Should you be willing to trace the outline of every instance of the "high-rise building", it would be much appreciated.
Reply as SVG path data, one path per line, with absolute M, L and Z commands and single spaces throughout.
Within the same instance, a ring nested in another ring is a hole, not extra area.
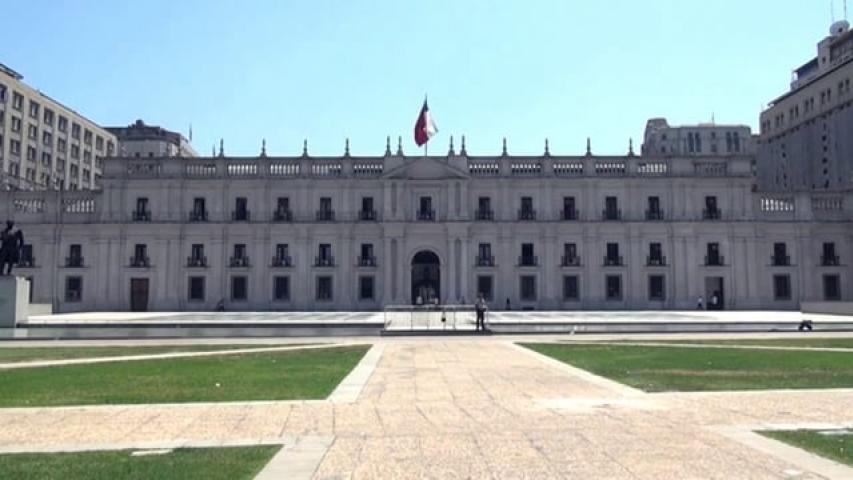
M 732 156 L 755 155 L 755 143 L 750 127 L 745 125 L 719 125 L 715 123 L 711 123 L 687 126 L 670 126 L 666 118 L 654 118 L 647 121 L 642 148 L 642 155 L 655 157 L 678 156 Z
M 172 157 L 176 156 L 183 157 L 198 157 L 197 152 L 193 149 L 188 140 L 180 133 L 167 130 L 158 126 L 146 125 L 141 119 L 126 127 L 107 127 L 108 131 L 117 137 L 119 146 L 118 155 L 124 157 Z
M 36 190 L 41 189 L 61 189 L 70 190 L 99 188 L 99 181 L 103 171 L 102 158 L 116 155 L 116 137 L 90 120 L 23 82 L 23 76 L 0 63 L 0 168 L 0 189 Z
M 853 185 L 853 93 L 850 86 L 853 75 L 853 33 L 845 20 L 832 25 L 829 36 L 818 44 L 817 56 L 795 70 L 790 91 L 772 101 L 760 117 L 760 136 L 758 152 L 758 184 L 760 189 L 770 191 L 834 191 L 849 190 Z

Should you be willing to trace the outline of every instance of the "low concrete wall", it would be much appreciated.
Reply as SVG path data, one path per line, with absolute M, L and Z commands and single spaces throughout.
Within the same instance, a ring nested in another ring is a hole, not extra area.
M 34 304 L 30 303 L 29 306 L 29 310 L 28 312 L 29 316 L 49 315 L 53 314 L 53 306 L 50 304 Z
M 161 326 L 93 324 L 69 324 L 59 325 L 30 325 L 19 327 L 15 333 L 15 338 L 42 339 L 106 339 L 129 338 L 229 338 L 252 337 L 333 337 L 380 336 L 384 324 L 363 323 L 349 325 L 343 324 L 321 324 L 241 325 L 237 324 L 225 325 L 218 324 L 210 325 L 175 324 L 174 326 Z
M 803 302 L 801 305 L 801 311 L 805 314 L 817 314 L 840 315 L 853 315 L 853 302 Z

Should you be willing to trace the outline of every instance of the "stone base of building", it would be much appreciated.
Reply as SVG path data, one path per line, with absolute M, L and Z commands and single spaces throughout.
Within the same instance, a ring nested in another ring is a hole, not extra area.
M 0 276 L 0 328 L 14 328 L 18 323 L 26 320 L 28 316 L 29 298 L 30 284 L 24 277 L 8 276 Z

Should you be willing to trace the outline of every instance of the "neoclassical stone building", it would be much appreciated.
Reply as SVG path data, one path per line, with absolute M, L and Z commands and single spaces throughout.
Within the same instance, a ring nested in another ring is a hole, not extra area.
M 766 194 L 754 190 L 753 156 L 729 154 L 676 156 L 557 156 L 546 150 L 541 156 L 472 156 L 463 149 L 428 158 L 391 152 L 390 144 L 383 156 L 298 157 L 107 158 L 101 192 L 0 192 L 0 213 L 22 225 L 28 246 L 17 273 L 33 280 L 33 302 L 53 304 L 56 311 L 213 310 L 221 300 L 227 310 L 374 310 L 419 302 L 468 303 L 482 293 L 496 309 L 694 309 L 700 296 L 707 306 L 730 309 L 795 309 L 804 301 L 852 300 L 850 266 L 853 205 L 848 192 Z

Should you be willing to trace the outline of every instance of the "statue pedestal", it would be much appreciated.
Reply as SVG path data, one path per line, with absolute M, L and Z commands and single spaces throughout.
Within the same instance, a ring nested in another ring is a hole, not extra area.
M 0 328 L 14 328 L 18 322 L 21 322 L 27 319 L 29 302 L 29 283 L 24 277 L 8 276 L 0 276 Z

